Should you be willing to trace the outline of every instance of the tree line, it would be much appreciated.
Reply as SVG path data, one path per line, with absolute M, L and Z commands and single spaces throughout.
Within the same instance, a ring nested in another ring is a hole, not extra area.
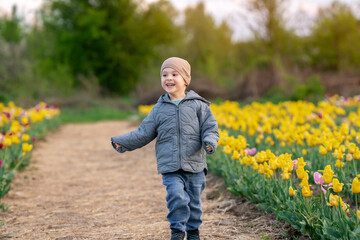
M 253 38 L 246 40 L 236 41 L 232 39 L 233 31 L 225 21 L 217 24 L 212 16 L 205 11 L 205 6 L 202 2 L 195 6 L 186 8 L 183 13 L 184 19 L 181 23 L 176 20 L 180 13 L 167 0 L 160 0 L 151 4 L 130 0 L 47 0 L 36 16 L 33 23 L 28 24 L 18 15 L 15 7 L 10 15 L 0 17 L 0 99 L 42 99 L 49 95 L 62 97 L 74 94 L 80 89 L 94 90 L 99 95 L 106 96 L 125 95 L 135 91 L 143 93 L 152 89 L 155 83 L 159 85 L 159 68 L 163 60 L 170 56 L 179 56 L 189 60 L 192 66 L 192 78 L 212 89 L 224 89 L 225 95 L 239 99 L 251 96 L 256 97 L 265 96 L 296 99 L 324 94 L 326 92 L 345 94 L 358 94 L 360 90 L 356 85 L 360 83 L 360 22 L 351 6 L 336 1 L 328 7 L 321 9 L 307 35 L 298 35 L 295 30 L 287 26 L 285 16 L 288 0 L 268 0 L 248 1 L 247 6 L 248 14 L 253 17 L 255 25 L 248 25 L 253 31 Z

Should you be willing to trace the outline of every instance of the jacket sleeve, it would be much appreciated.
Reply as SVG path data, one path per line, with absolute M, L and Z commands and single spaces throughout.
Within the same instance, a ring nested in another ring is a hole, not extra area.
M 211 154 L 215 152 L 219 138 L 218 124 L 215 118 L 208 105 L 204 103 L 201 107 L 201 113 L 199 117 L 200 128 L 201 130 L 202 144 L 207 153 Z M 206 149 L 206 146 L 210 146 L 213 150 L 211 152 Z
M 140 126 L 135 130 L 125 134 L 111 137 L 111 142 L 114 149 L 121 153 L 127 151 L 131 151 L 144 146 L 153 140 L 157 135 L 157 125 L 155 117 L 156 105 L 155 105 L 146 118 L 142 122 Z M 113 141 L 121 145 L 121 147 L 117 149 Z

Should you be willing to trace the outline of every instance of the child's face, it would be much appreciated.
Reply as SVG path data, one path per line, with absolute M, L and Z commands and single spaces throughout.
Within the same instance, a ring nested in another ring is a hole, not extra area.
M 179 73 L 175 70 L 171 68 L 164 68 L 161 77 L 161 83 L 162 87 L 169 95 L 174 96 L 184 95 L 186 89 L 186 85 L 185 81 Z

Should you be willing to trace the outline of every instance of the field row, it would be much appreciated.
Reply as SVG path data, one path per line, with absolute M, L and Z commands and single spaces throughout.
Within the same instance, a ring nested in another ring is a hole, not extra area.
M 219 147 L 215 154 L 208 156 L 208 165 L 210 170 L 224 177 L 229 190 L 236 195 L 240 194 L 248 198 L 264 211 L 275 213 L 278 219 L 287 221 L 304 235 L 308 235 L 315 239 L 360 239 L 360 211 L 358 205 L 358 196 L 360 192 L 359 169 L 360 152 L 359 148 L 360 134 L 360 95 L 349 98 L 337 96 L 332 96 L 316 104 L 305 101 L 289 101 L 276 104 L 269 102 L 263 103 L 253 102 L 241 107 L 238 102 L 225 101 L 218 104 L 212 104 L 211 109 L 219 124 L 220 134 Z M 145 114 L 151 110 L 152 106 L 139 106 L 139 112 Z M 287 233 L 282 233 L 287 237 Z
M 6 104 L 0 103 L 0 201 L 5 194 L 7 194 L 10 189 L 10 184 L 15 173 L 20 169 L 28 165 L 30 160 L 34 142 L 38 139 L 45 137 L 46 131 L 56 128 L 59 123 L 56 117 L 59 115 L 60 111 L 57 107 L 47 105 L 46 103 L 42 102 L 32 108 L 26 110 L 20 107 L 17 107 L 13 101 Z M 8 207 L 4 203 L 0 202 L 0 208 L 4 211 L 6 211 Z

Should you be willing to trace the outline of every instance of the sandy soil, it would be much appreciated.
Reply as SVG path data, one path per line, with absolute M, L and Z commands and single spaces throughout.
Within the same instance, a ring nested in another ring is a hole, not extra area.
M 10 204 L 9 211 L 0 214 L 0 221 L 6 223 L 1 227 L 0 239 L 5 239 L 5 235 L 13 239 L 51 239 L 64 240 L 87 239 L 170 239 L 169 224 L 166 219 L 167 211 L 165 197 L 166 193 L 165 188 L 162 184 L 161 176 L 156 173 L 156 162 L 154 150 L 154 142 L 136 151 L 120 154 L 113 150 L 110 141 L 110 136 L 126 133 L 137 126 L 126 121 L 110 121 L 87 124 L 70 124 L 61 126 L 57 132 L 48 134 L 45 141 L 38 142 L 34 151 L 32 161 L 25 171 L 17 174 L 12 184 L 12 189 L 1 202 Z M 223 181 L 210 173 L 207 177 L 207 186 L 202 196 L 203 208 L 203 224 L 200 229 L 202 239 L 272 239 L 279 238 L 279 227 L 271 215 L 267 215 L 256 210 L 251 204 L 240 198 L 233 197 L 224 191 Z

